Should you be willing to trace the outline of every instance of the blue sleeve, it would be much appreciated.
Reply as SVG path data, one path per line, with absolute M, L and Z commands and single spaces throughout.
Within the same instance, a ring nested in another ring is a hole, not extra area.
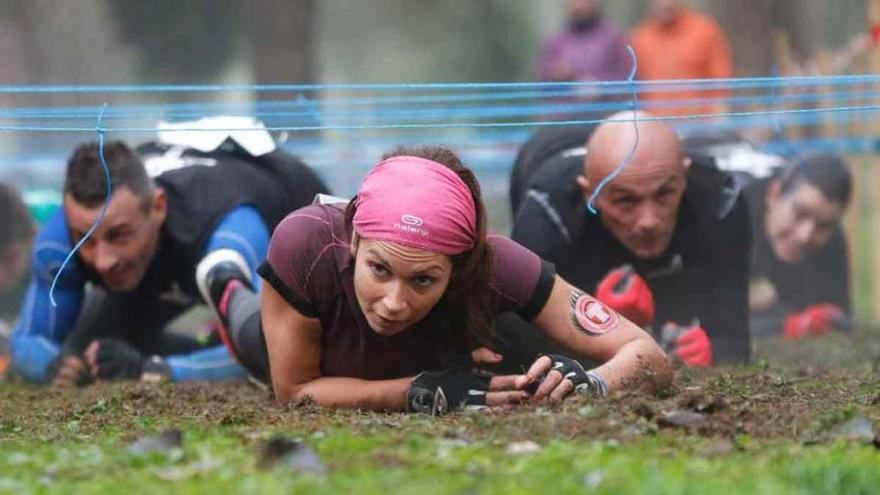
M 231 210 L 220 222 L 208 240 L 203 256 L 218 249 L 233 249 L 243 256 L 251 270 L 252 281 L 258 291 L 262 280 L 255 272 L 265 258 L 268 248 L 270 233 L 268 228 L 254 207 L 246 205 Z M 200 380 L 217 380 L 238 379 L 246 377 L 247 373 L 229 354 L 223 346 L 201 350 L 185 355 L 167 357 L 166 361 L 171 368 L 173 381 Z
M 238 252 L 243 256 L 251 270 L 252 281 L 258 291 L 261 278 L 257 275 L 256 270 L 265 259 L 268 248 L 271 233 L 255 208 L 246 204 L 233 209 L 224 217 L 208 240 L 203 256 L 218 249 L 232 249 Z
M 204 381 L 242 379 L 248 376 L 246 370 L 235 361 L 223 345 L 197 351 L 184 355 L 169 356 L 164 359 L 171 369 L 173 382 L 178 382 L 192 380 L 200 380 Z
M 48 296 L 54 277 L 70 249 L 68 234 L 63 212 L 59 209 L 47 221 L 35 240 L 32 252 L 30 283 L 23 302 L 16 327 L 13 331 L 10 343 L 13 367 L 27 379 L 34 381 L 45 381 L 48 364 L 58 355 L 66 337 L 75 324 L 82 303 L 84 279 L 77 260 L 72 260 L 65 269 L 55 289 L 55 299 L 58 305 L 53 307 Z

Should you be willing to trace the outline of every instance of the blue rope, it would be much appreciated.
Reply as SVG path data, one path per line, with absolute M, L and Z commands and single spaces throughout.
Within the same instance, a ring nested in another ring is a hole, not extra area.
M 358 130 L 405 130 L 434 128 L 439 129 L 528 127 L 538 127 L 599 124 L 607 120 L 606 119 L 578 119 L 550 121 L 482 122 L 423 123 L 407 123 L 309 126 L 265 126 L 265 130 L 272 131 L 335 131 Z M 769 110 L 733 112 L 709 113 L 686 115 L 641 117 L 639 121 L 678 121 L 752 117 L 778 115 L 783 117 L 804 114 L 843 113 L 859 112 L 866 113 L 880 110 L 880 105 L 863 105 L 809 109 Z M 95 132 L 95 127 L 73 126 L 32 126 L 0 125 L 0 132 L 42 132 L 75 133 Z M 156 127 L 126 127 L 104 127 L 105 132 L 130 133 L 156 133 Z M 206 129 L 201 128 L 179 128 L 168 132 L 215 132 L 219 130 L 230 132 L 254 132 L 260 129 L 249 128 Z
M 100 110 L 94 130 L 98 135 L 98 148 L 100 160 L 105 175 L 105 179 L 107 186 L 107 192 L 104 203 L 98 217 L 89 229 L 68 254 L 60 267 L 56 273 L 51 286 L 49 295 L 50 301 L 53 307 L 57 307 L 54 295 L 55 288 L 64 270 L 76 253 L 94 232 L 103 220 L 110 201 L 112 190 L 109 167 L 106 162 L 104 154 L 104 143 L 105 129 L 101 126 L 103 117 L 107 105 L 105 102 Z
M 790 156 L 794 156 L 798 154 L 797 151 L 789 141 L 782 127 L 781 116 L 777 114 L 773 119 L 774 130 L 778 140 L 785 144 L 786 144 L 787 151 Z M 771 88 L 772 108 L 776 110 L 780 109 L 779 97 L 777 88 Z M 771 73 L 774 77 L 778 75 L 778 65 L 774 63 L 771 67 Z
M 623 91 L 632 84 L 639 86 L 642 92 L 649 88 L 658 91 L 669 91 L 669 86 L 705 90 L 802 85 L 810 86 L 821 85 L 848 85 L 880 82 L 880 75 L 868 74 L 864 75 L 773 77 L 730 78 L 722 79 L 687 79 L 644 81 L 597 81 L 555 82 L 500 82 L 478 83 L 386 83 L 364 84 L 290 84 L 250 85 L 153 84 L 135 85 L 10 85 L 0 86 L 0 94 L 55 93 L 133 93 L 234 92 L 291 92 L 320 91 L 423 91 L 469 89 L 490 90 L 494 89 L 616 87 Z
M 633 144 L 628 154 L 613 172 L 601 180 L 585 204 L 587 208 L 593 215 L 598 214 L 593 205 L 593 203 L 601 191 L 608 183 L 619 175 L 631 161 L 637 149 L 639 142 L 638 115 L 638 92 L 634 82 L 634 78 L 637 72 L 638 66 L 638 59 L 632 47 L 628 45 L 626 46 L 632 60 L 632 65 L 631 70 L 628 76 L 628 80 L 632 85 L 632 100 L 631 104 L 632 108 L 633 116 L 632 122 L 635 134 Z

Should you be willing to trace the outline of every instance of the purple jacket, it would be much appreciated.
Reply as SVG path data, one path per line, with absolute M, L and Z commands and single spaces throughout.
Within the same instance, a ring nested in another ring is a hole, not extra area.
M 628 42 L 625 34 L 614 24 L 603 19 L 590 29 L 580 32 L 566 30 L 545 42 L 537 62 L 537 78 L 542 81 L 560 80 L 558 75 L 554 76 L 555 71 L 571 72 L 571 77 L 564 80 L 598 80 L 605 81 L 626 79 L 630 69 L 631 62 L 626 47 Z

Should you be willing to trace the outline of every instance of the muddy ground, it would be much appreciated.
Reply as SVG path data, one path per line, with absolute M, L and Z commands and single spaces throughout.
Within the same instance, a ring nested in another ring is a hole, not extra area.
M 305 435 L 333 427 L 346 427 L 362 433 L 397 430 L 402 434 L 417 432 L 451 438 L 478 440 L 530 441 L 616 439 L 621 441 L 674 432 L 703 437 L 725 439 L 739 447 L 752 440 L 777 439 L 809 444 L 830 441 L 835 427 L 859 415 L 880 426 L 880 341 L 872 334 L 858 337 L 836 336 L 796 344 L 775 341 L 763 343 L 755 362 L 748 367 L 677 371 L 674 387 L 659 396 L 635 392 L 618 393 L 605 400 L 572 400 L 561 406 L 527 405 L 503 412 L 453 415 L 435 420 L 398 414 L 327 411 L 308 403 L 279 407 L 265 391 L 243 383 L 160 385 L 135 383 L 103 384 L 73 391 L 30 387 L 19 384 L 0 385 L 0 439 L 9 435 L 52 441 L 94 435 L 110 430 L 133 439 L 146 429 L 178 427 L 211 429 L 215 425 L 238 428 L 246 437 L 249 431 L 295 431 Z

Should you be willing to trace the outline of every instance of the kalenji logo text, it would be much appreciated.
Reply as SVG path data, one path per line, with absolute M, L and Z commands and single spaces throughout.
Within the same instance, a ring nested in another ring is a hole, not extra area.
M 422 219 L 414 215 L 404 214 L 401 218 L 401 222 L 408 225 L 415 226 L 420 226 L 424 223 Z
M 400 222 L 395 222 L 393 225 L 394 228 L 405 232 L 418 235 L 426 238 L 429 235 L 429 231 L 421 227 L 423 220 L 419 217 L 413 215 L 405 214 L 401 216 Z

